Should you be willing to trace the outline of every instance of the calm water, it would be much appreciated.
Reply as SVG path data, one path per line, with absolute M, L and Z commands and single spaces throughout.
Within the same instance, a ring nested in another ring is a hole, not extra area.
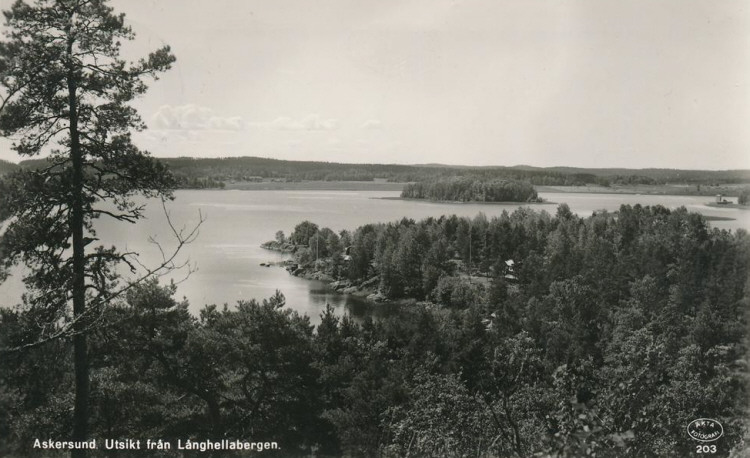
M 489 217 L 501 214 L 503 210 L 512 211 L 519 205 L 451 204 L 379 199 L 383 197 L 397 197 L 400 193 L 393 191 L 211 191 L 188 190 L 176 192 L 176 201 L 169 203 L 171 218 L 176 225 L 190 227 L 198 222 L 200 213 L 205 218 L 198 239 L 184 249 L 180 260 L 190 260 L 199 269 L 178 286 L 178 296 L 189 299 L 192 311 L 196 312 L 206 304 L 234 304 L 237 300 L 269 297 L 278 288 L 286 296 L 288 306 L 311 317 L 313 322 L 318 322 L 321 310 L 329 303 L 341 311 L 346 310 L 356 315 L 368 312 L 370 306 L 364 300 L 330 293 L 322 283 L 295 278 L 279 267 L 262 267 L 259 263 L 282 260 L 282 255 L 261 249 L 260 244 L 273 238 L 276 230 L 282 230 L 288 235 L 297 223 L 307 220 L 334 230 L 351 229 L 366 223 L 394 221 L 405 216 L 414 219 L 451 214 L 471 217 L 482 211 Z M 750 228 L 750 211 L 705 206 L 711 197 L 628 195 L 571 193 L 539 193 L 542 197 L 555 204 L 534 205 L 533 208 L 554 213 L 557 203 L 567 202 L 573 212 L 585 217 L 598 209 L 617 210 L 621 204 L 663 205 L 672 208 L 683 206 L 706 215 L 730 217 L 737 220 L 712 222 L 712 226 L 727 229 Z M 160 258 L 159 252 L 147 239 L 152 236 L 168 248 L 172 245 L 169 230 L 161 206 L 156 202 L 148 206 L 147 218 L 134 225 L 115 223 L 102 219 L 97 226 L 100 238 L 106 243 L 140 253 L 143 264 L 154 265 Z M 5 306 L 19 302 L 23 285 L 15 276 L 0 286 L 0 296 Z M 173 277 L 178 280 L 183 277 L 178 274 Z

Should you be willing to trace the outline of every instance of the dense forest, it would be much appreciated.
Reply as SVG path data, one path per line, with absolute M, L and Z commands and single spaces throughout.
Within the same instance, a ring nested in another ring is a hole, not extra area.
M 282 450 L 263 452 L 273 455 L 424 456 L 689 456 L 698 444 L 685 435 L 686 424 L 699 417 L 717 418 L 725 428 L 715 456 L 740 453 L 747 430 L 747 289 L 750 243 L 747 232 L 711 229 L 701 215 L 658 207 L 624 206 L 615 214 L 601 212 L 587 218 L 576 217 L 562 204 L 555 216 L 523 209 L 496 218 L 452 216 L 369 225 L 338 233 L 304 221 L 283 241 L 295 247 L 297 259 L 355 284 L 377 278 L 380 291 L 389 298 L 409 298 L 393 316 L 356 322 L 327 308 L 318 327 L 284 306 L 282 294 L 262 301 L 241 301 L 232 307 L 206 306 L 198 317 L 190 315 L 187 302 L 174 300 L 175 288 L 152 281 L 134 288 L 124 300 L 106 310 L 97 329 L 90 334 L 92 383 L 91 437 L 148 437 L 170 440 L 234 438 L 278 442 Z M 28 444 L 38 437 L 64 437 L 70 427 L 69 399 L 73 391 L 70 340 L 60 339 L 0 358 L 0 455 L 24 450 L 24 456 L 34 456 Z M 32 340 L 36 316 L 2 308 L 0 344 L 7 349 Z M 180 456 L 176 451 L 140 451 L 137 456 Z
M 523 182 L 512 180 L 481 180 L 466 178 L 453 178 L 449 179 L 433 180 L 406 184 L 401 194 L 401 198 L 424 199 L 436 201 L 485 202 L 532 202 L 538 199 L 537 193 L 533 186 L 527 182 Z
M 8 174 L 8 173 L 12 172 L 18 168 L 18 165 L 8 161 L 0 160 L 0 175 Z
M 482 452 L 503 456 L 559 452 L 566 456 L 687 456 L 691 451 L 682 426 L 701 416 L 720 419 L 736 436 L 722 439 L 720 450 L 726 455 L 745 432 L 747 400 L 746 348 L 750 239 L 745 231 L 731 232 L 709 228 L 702 216 L 680 209 L 671 211 L 662 207 L 623 206 L 616 214 L 601 212 L 583 220 L 561 205 L 555 217 L 523 209 L 490 220 L 481 214 L 472 219 L 453 217 L 370 225 L 338 234 L 305 221 L 296 227 L 287 242 L 296 247 L 295 259 L 353 284 L 369 285 L 376 279 L 380 296 L 392 299 L 417 298 L 408 315 L 383 324 L 387 345 L 397 347 L 396 353 L 420 362 L 397 382 L 382 381 L 385 386 L 407 383 L 405 400 L 380 412 L 379 447 L 402 454 L 409 450 L 430 455 L 444 454 L 463 437 L 480 437 L 488 445 Z M 465 442 L 463 454 L 472 454 L 477 441 Z

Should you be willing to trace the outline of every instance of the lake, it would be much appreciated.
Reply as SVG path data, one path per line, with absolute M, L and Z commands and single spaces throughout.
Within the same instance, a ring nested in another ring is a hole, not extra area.
M 356 316 L 372 312 L 372 305 L 359 298 L 339 295 L 328 291 L 323 283 L 293 277 L 280 267 L 262 267 L 261 263 L 283 260 L 282 255 L 259 248 L 261 243 L 273 239 L 276 231 L 281 230 L 288 236 L 297 223 L 308 220 L 336 231 L 355 228 L 366 223 L 394 221 L 406 217 L 418 220 L 426 217 L 453 214 L 472 217 L 481 211 L 490 217 L 519 208 L 519 204 L 452 204 L 390 199 L 399 195 L 399 191 L 302 191 L 181 190 L 175 193 L 176 200 L 167 204 L 172 220 L 177 226 L 193 227 L 198 221 L 201 213 L 205 219 L 196 241 L 183 249 L 180 261 L 190 260 L 198 269 L 179 285 L 177 295 L 188 299 L 191 311 L 195 313 L 207 304 L 235 304 L 237 300 L 269 297 L 278 288 L 286 297 L 288 306 L 311 317 L 312 323 L 317 323 L 326 303 Z M 705 206 L 712 197 L 571 193 L 539 193 L 551 204 L 534 204 L 532 208 L 554 213 L 558 203 L 567 203 L 573 212 L 585 217 L 598 209 L 617 210 L 621 204 L 663 205 L 672 208 L 682 206 L 709 216 L 735 218 L 731 221 L 712 221 L 711 226 L 725 229 L 750 228 L 750 211 L 733 208 L 717 208 Z M 154 265 L 160 258 L 159 250 L 147 240 L 152 236 L 167 248 L 173 245 L 168 226 L 160 204 L 156 200 L 147 207 L 146 218 L 133 225 L 116 223 L 104 218 L 96 224 L 102 242 L 140 253 L 143 264 Z M 18 303 L 24 287 L 17 275 L 0 285 L 0 295 L 5 306 Z M 178 280 L 183 276 L 179 273 L 173 276 Z

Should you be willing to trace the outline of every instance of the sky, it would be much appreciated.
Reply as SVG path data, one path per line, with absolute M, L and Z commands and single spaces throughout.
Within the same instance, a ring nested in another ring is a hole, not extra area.
M 148 124 L 148 131 L 135 136 L 136 143 L 157 157 L 192 156 L 200 157 L 257 156 L 282 159 L 367 163 L 498 165 L 714 169 L 750 168 L 750 3 L 740 0 L 320 0 L 112 0 L 115 10 L 124 12 L 137 37 L 125 50 L 133 58 L 169 43 L 178 62 L 134 104 Z M 5 142 L 0 150 L 0 159 L 19 160 Z M 5 9 L 12 1 L 0 0 Z

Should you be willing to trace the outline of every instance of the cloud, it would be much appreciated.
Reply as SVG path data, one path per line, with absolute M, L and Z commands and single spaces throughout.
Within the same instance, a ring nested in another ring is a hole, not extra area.
M 186 130 L 176 130 L 154 129 L 149 129 L 145 131 L 138 133 L 141 137 L 151 142 L 157 142 L 164 143 L 176 140 L 187 141 L 193 141 L 199 136 L 195 132 Z
M 215 130 L 234 131 L 246 130 L 248 127 L 255 128 L 289 131 L 330 131 L 338 128 L 338 120 L 333 118 L 324 118 L 317 114 L 311 114 L 301 118 L 294 118 L 286 116 L 279 117 L 272 121 L 248 122 L 239 116 L 231 117 L 217 115 L 211 108 L 194 104 L 177 105 L 163 105 L 152 115 L 148 124 L 152 130 L 177 131 Z
M 276 119 L 270 123 L 270 127 L 280 130 L 296 130 L 317 131 L 334 130 L 338 128 L 338 120 L 330 118 L 331 119 L 326 119 L 317 114 L 311 114 L 301 119 L 294 119 L 289 117 L 283 116 Z
M 234 131 L 245 130 L 247 123 L 240 117 L 229 117 L 219 116 L 210 108 L 192 104 L 175 106 L 167 105 L 161 106 L 151 118 L 149 124 L 149 128 L 160 130 L 230 130 Z
M 383 124 L 380 120 L 374 119 L 369 119 L 363 123 L 361 127 L 362 129 L 371 130 L 381 129 Z

